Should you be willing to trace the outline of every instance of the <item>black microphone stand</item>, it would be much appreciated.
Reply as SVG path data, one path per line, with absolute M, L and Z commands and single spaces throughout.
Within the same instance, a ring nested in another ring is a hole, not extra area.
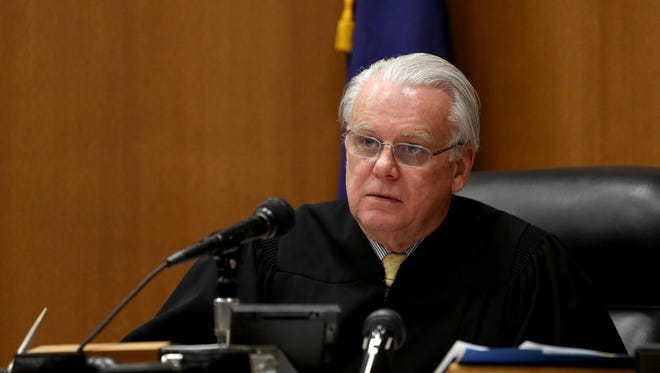
M 214 310 L 215 334 L 220 346 L 228 347 L 231 343 L 231 329 L 232 305 L 240 302 L 237 296 L 237 273 L 239 261 L 238 255 L 240 251 L 238 247 L 216 250 L 213 254 L 213 258 L 216 264 L 217 272 L 216 293 L 216 297 L 213 304 Z
M 214 324 L 214 331 L 217 338 L 217 345 L 203 345 L 177 346 L 166 348 L 165 359 L 172 359 L 173 364 L 179 366 L 183 372 L 197 372 L 204 373 L 209 372 L 224 371 L 240 373 L 250 373 L 250 351 L 246 348 L 231 344 L 231 331 L 232 305 L 238 303 L 237 292 L 237 273 L 241 246 L 236 245 L 232 247 L 222 247 L 214 250 L 209 254 L 216 264 L 217 276 L 215 292 L 216 297 L 213 302 Z

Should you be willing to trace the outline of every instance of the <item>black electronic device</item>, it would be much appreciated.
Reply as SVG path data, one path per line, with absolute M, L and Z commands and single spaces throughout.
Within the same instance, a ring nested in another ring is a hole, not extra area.
M 244 304 L 238 303 L 232 305 L 231 326 L 231 338 L 232 344 L 265 345 L 277 346 L 288 359 L 298 372 L 320 372 L 331 362 L 336 345 L 339 321 L 340 307 L 334 304 Z
M 660 372 L 660 344 L 656 343 L 644 343 L 637 348 L 635 352 L 636 367 L 636 371 L 640 373 L 653 373 Z

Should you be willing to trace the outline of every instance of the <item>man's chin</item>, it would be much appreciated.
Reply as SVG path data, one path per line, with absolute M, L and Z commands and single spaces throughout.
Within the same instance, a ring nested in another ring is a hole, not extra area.
M 375 211 L 377 212 L 370 211 L 370 212 L 358 215 L 358 221 L 363 230 L 367 233 L 370 232 L 394 232 L 403 228 L 405 224 L 401 215 L 388 214 L 381 211 Z

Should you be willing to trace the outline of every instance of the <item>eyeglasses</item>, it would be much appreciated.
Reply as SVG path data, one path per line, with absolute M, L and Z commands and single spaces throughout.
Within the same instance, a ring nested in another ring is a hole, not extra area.
M 342 134 L 347 152 L 362 158 L 373 158 L 379 154 L 385 145 L 389 145 L 391 149 L 393 157 L 400 163 L 408 166 L 417 167 L 422 166 L 433 157 L 441 154 L 455 147 L 464 145 L 463 143 L 459 143 L 451 145 L 443 149 L 433 152 L 424 146 L 402 142 L 391 144 L 383 142 L 374 137 L 352 132 L 350 130 Z

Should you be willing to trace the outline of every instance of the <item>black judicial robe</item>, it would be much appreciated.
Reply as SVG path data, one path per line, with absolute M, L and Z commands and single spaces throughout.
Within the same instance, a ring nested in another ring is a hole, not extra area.
M 338 349 L 332 371 L 358 371 L 362 355 L 362 324 L 369 313 L 383 307 L 393 308 L 402 316 L 407 333 L 405 344 L 395 353 L 391 372 L 433 372 L 456 339 L 491 346 L 515 346 L 526 340 L 551 344 L 625 353 L 625 348 L 606 310 L 592 292 L 589 281 L 568 255 L 557 238 L 507 213 L 470 199 L 454 196 L 446 219 L 402 264 L 393 285 L 388 289 L 383 282 L 384 270 L 367 239 L 350 213 L 345 200 L 302 206 L 296 212 L 296 225 L 291 232 L 279 240 L 257 241 L 244 248 L 238 276 L 239 298 L 245 303 L 335 303 L 341 307 Z M 165 340 L 189 344 L 214 343 L 212 301 L 215 296 L 216 269 L 213 260 L 204 257 L 193 266 L 154 319 L 132 332 L 125 340 Z

